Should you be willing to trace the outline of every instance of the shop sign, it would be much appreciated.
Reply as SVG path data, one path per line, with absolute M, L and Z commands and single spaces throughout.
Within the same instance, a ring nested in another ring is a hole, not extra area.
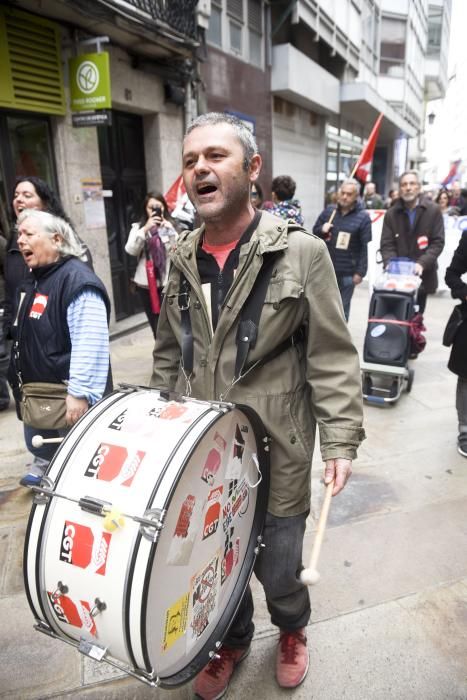
M 112 126 L 112 114 L 111 110 L 100 110 L 98 111 L 94 111 L 75 113 L 72 114 L 72 125 L 75 127 L 108 126 Z
M 69 60 L 71 107 L 72 111 L 83 111 L 107 109 L 111 109 L 111 94 L 109 60 L 109 55 L 106 51 L 101 53 L 82 54 Z

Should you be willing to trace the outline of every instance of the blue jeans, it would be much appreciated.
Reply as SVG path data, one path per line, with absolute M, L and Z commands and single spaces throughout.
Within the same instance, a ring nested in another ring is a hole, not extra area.
M 355 285 L 354 284 L 352 274 L 347 276 L 337 277 L 338 286 L 341 297 L 344 310 L 345 318 L 347 322 L 349 318 L 351 299 L 353 295 Z
M 28 425 L 24 424 L 24 437 L 27 449 L 32 453 L 34 457 L 38 457 L 50 461 L 59 447 L 59 443 L 54 443 L 46 444 L 41 447 L 34 447 L 32 444 L 32 438 L 36 435 L 40 435 L 44 438 L 49 438 L 64 437 L 68 431 L 67 429 L 60 430 L 42 429 L 34 428 Z
M 307 513 L 296 516 L 280 518 L 267 512 L 263 536 L 264 548 L 262 548 L 256 562 L 254 570 L 256 576 L 263 586 L 272 623 L 282 629 L 293 630 L 305 627 L 308 623 L 311 612 L 308 588 L 300 582 L 299 577 L 302 566 L 302 551 Z M 251 590 L 249 585 L 236 616 L 224 641 L 227 647 L 237 648 L 248 646 L 253 638 L 254 631 L 253 614 L 254 608 Z

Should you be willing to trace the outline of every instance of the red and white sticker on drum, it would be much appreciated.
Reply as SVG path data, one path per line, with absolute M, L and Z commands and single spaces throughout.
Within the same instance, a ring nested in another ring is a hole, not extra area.
M 190 595 L 186 593 L 178 600 L 166 610 L 162 650 L 164 652 L 168 650 L 177 640 L 185 634 L 186 630 Z
M 221 517 L 221 501 L 223 490 L 223 486 L 218 486 L 209 493 L 206 506 L 206 510 L 204 522 L 202 539 L 204 540 L 216 533 Z
M 205 566 L 191 579 L 190 594 L 190 609 L 189 624 L 187 630 L 187 649 L 193 646 L 208 626 L 210 622 L 214 620 L 217 611 L 220 586 L 220 567 L 221 553 L 219 549 L 206 566 Z
M 236 565 L 237 565 L 239 560 L 240 542 L 240 538 L 234 538 L 234 527 L 230 527 L 225 534 L 224 551 L 221 566 L 221 585 L 223 585 Z
M 229 482 L 227 498 L 223 506 L 222 511 L 223 529 L 225 534 L 237 516 L 241 517 L 247 512 L 249 504 L 249 488 L 245 478 L 240 481 L 236 480 L 232 480 Z
M 204 464 L 201 476 L 201 479 L 211 486 L 213 485 L 222 462 L 222 456 L 227 446 L 227 443 L 220 433 L 216 431 L 213 438 L 215 445 L 209 451 Z
M 111 533 L 102 531 L 100 527 L 91 528 L 72 521 L 65 521 L 62 536 L 60 548 L 60 560 L 67 563 L 87 570 L 91 573 L 105 575 L 106 567 L 110 544 L 112 536 Z
M 84 476 L 109 482 L 113 481 L 122 486 L 131 486 L 133 480 L 141 465 L 146 453 L 144 451 L 136 449 L 129 450 L 125 447 L 102 442 L 98 447 L 84 473 Z
M 167 560 L 167 565 L 185 565 L 189 563 L 198 532 L 202 514 L 202 506 L 192 494 L 188 494 L 182 502 L 169 549 Z
M 74 601 L 70 597 L 63 595 L 55 595 L 54 593 L 47 591 L 47 595 L 51 606 L 56 616 L 59 621 L 84 630 L 93 636 L 97 636 L 97 629 L 93 618 L 90 613 L 91 607 L 89 602 L 80 600 Z

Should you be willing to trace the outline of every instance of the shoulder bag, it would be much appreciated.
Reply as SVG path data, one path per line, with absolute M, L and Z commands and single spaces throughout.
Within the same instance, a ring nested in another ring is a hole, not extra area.
M 459 304 L 454 307 L 444 330 L 442 342 L 444 346 L 450 347 L 453 343 L 458 330 L 464 321 L 465 319 L 465 311 L 464 304 Z
M 66 384 L 38 382 L 32 382 L 21 385 L 21 417 L 25 424 L 37 429 L 50 429 L 57 430 L 66 428 L 66 405 L 67 389 Z

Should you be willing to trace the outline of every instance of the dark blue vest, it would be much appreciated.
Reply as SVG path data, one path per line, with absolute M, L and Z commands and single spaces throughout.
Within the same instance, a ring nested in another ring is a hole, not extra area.
M 48 382 L 60 382 L 68 379 L 71 353 L 71 344 L 67 321 L 67 310 L 69 305 L 85 288 L 94 289 L 102 295 L 107 309 L 108 319 L 110 312 L 110 302 L 104 285 L 85 263 L 73 257 L 67 257 L 54 264 L 34 269 L 30 277 L 21 287 L 20 291 L 24 291 L 26 295 L 21 304 L 17 323 L 12 328 L 13 340 L 18 340 L 19 360 L 16 364 L 16 370 L 20 370 L 23 384 L 35 381 Z

